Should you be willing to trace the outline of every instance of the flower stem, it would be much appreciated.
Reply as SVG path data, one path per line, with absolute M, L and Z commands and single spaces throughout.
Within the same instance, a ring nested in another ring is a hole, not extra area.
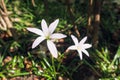
M 55 80 L 56 80 L 57 76 L 56 75 L 55 63 L 55 60 L 53 56 L 52 57 L 52 62 L 53 72 L 53 76 Z

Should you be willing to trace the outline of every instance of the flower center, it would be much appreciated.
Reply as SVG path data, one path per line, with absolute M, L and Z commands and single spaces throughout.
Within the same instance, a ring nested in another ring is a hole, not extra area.
M 45 38 L 48 40 L 50 40 L 50 33 L 48 32 L 49 33 L 45 34 Z
M 77 48 L 79 51 L 81 49 L 78 45 Z
M 46 35 L 46 39 L 49 40 L 50 38 L 49 34 L 47 37 Z

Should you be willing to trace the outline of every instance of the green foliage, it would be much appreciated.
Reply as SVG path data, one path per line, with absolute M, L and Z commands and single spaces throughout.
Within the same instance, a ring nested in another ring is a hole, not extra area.
M 0 75 L 1 73 L 0 77 L 10 77 L 21 76 L 31 74 L 29 72 L 23 71 L 21 70 L 24 68 L 23 57 L 24 56 L 14 56 L 12 60 L 5 64 L 0 68 Z M 3 65 L 3 62 L 2 63 Z
M 58 2 L 62 0 L 59 0 L 51 2 L 48 1 L 47 4 L 42 0 L 32 0 L 35 1 L 35 7 L 32 3 L 31 0 L 5 0 L 5 1 L 9 14 L 10 17 L 13 22 L 13 29 L 15 29 L 15 33 L 14 31 L 12 37 L 7 36 L 6 32 L 4 31 L 0 31 L 0 77 L 4 78 L 5 77 L 10 77 L 23 76 L 33 74 L 44 77 L 48 80 L 55 80 L 59 78 L 57 77 L 65 77 L 74 80 L 72 77 L 73 76 L 75 72 L 77 72 L 79 68 L 84 67 L 83 64 L 85 64 L 89 66 L 94 73 L 96 73 L 99 78 L 99 80 L 119 80 L 120 78 L 120 66 L 119 68 L 120 62 L 120 45 L 118 49 L 119 50 L 112 52 L 111 50 L 115 47 L 111 47 L 112 43 L 108 40 L 112 40 L 115 38 L 111 37 L 114 35 L 111 33 L 116 33 L 118 36 L 119 34 L 115 32 L 120 29 L 120 23 L 116 21 L 117 17 L 116 18 L 117 12 L 114 10 L 116 9 L 114 5 L 112 5 L 113 2 L 109 3 L 111 4 L 106 4 L 102 5 L 101 16 L 100 33 L 101 31 L 100 36 L 102 36 L 102 40 L 106 42 L 105 48 L 103 48 L 104 46 L 100 47 L 101 51 L 95 48 L 93 52 L 91 49 L 90 59 L 93 63 L 85 59 L 83 61 L 79 61 L 75 56 L 69 63 L 64 63 L 64 58 L 66 58 L 66 54 L 65 56 L 63 51 L 63 53 L 59 53 L 59 58 L 57 59 L 53 59 L 52 57 L 40 58 L 38 56 L 41 50 L 40 50 L 38 46 L 35 50 L 31 50 L 31 43 L 32 43 L 35 36 L 27 31 L 26 32 L 26 27 L 34 27 L 41 28 L 41 20 L 44 19 L 48 22 L 48 26 L 54 19 L 59 18 L 60 22 L 57 27 L 56 32 L 61 32 L 67 34 L 68 36 L 72 33 L 76 35 L 75 28 L 73 27 L 77 27 L 79 32 L 80 32 L 80 36 L 86 35 L 87 31 L 86 30 L 87 23 L 88 1 L 80 0 L 75 0 L 75 2 L 70 4 L 73 13 L 71 17 L 71 13 L 68 10 L 67 4 L 63 2 Z M 66 39 L 64 46 L 59 50 L 61 51 L 66 49 L 71 43 L 70 39 Z M 5 60 L 7 56 L 9 56 L 13 59 L 6 63 L 4 63 L 4 58 Z M 104 42 L 100 42 L 100 45 L 104 44 Z M 31 63 L 29 64 L 24 62 L 26 61 Z M 114 45 L 118 47 L 118 44 L 114 44 Z M 114 37 L 119 40 L 119 37 Z M 114 43 L 115 43 L 115 41 L 111 41 Z M 25 67 L 28 65 L 28 68 Z M 108 35 L 104 35 L 104 33 L 106 34 Z M 114 56 L 114 52 L 116 52 L 115 54 Z M 85 71 L 83 74 L 86 73 Z
M 120 11 L 117 11 L 117 8 L 118 4 L 117 3 L 113 3 L 112 0 L 110 3 L 109 1 L 107 5 L 107 3 L 102 6 L 103 7 L 102 11 L 103 10 L 101 14 L 102 14 L 101 17 L 102 15 L 101 20 L 101 26 L 106 30 L 108 30 L 113 33 L 115 31 L 120 28 L 119 24 L 120 26 L 120 24 L 117 20 L 117 18 L 120 18 L 116 16 L 120 13 L 117 13 Z M 110 4 L 111 4 L 111 5 L 110 6 Z
M 100 50 L 95 50 L 97 51 L 93 52 L 93 54 L 94 52 L 93 57 L 95 61 L 93 61 L 95 64 L 94 68 L 90 63 L 89 65 L 93 70 L 97 71 L 96 69 L 98 69 L 98 71 L 100 70 L 100 72 L 97 72 L 97 73 L 101 74 L 98 76 L 101 76 L 100 80 L 112 80 L 116 78 L 118 80 L 119 78 L 120 69 L 118 65 L 120 64 L 119 57 L 120 59 L 120 55 L 118 54 L 120 54 L 119 50 L 120 52 L 120 47 L 119 47 L 114 57 L 113 58 L 112 60 L 110 57 L 110 53 L 108 49 L 106 48 L 102 48 L 101 52 Z

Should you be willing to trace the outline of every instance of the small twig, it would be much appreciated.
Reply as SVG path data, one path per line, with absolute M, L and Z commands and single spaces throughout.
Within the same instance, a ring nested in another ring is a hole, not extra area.
M 0 3 L 0 16 L 1 14 L 0 20 L 1 24 L 0 22 L 0 27 L 3 29 L 7 30 L 7 34 L 10 36 L 12 36 L 11 30 L 8 29 L 13 27 L 12 23 L 9 18 L 8 15 L 7 9 L 5 4 L 4 1 L 5 0 L 1 0 Z
M 48 0 L 43 0 L 44 5 L 45 9 L 45 12 L 47 15 L 49 7 L 48 6 Z
M 5 13 L 7 14 L 7 10 L 6 6 L 4 2 L 4 0 L 1 0 L 1 5 Z
M 34 0 L 31 1 L 33 6 L 35 7 L 36 5 Z
M 67 9 L 70 17 L 72 21 L 73 20 L 74 20 L 75 17 L 74 14 L 73 10 L 70 3 L 70 0 L 66 0 Z
M 0 29 L 5 30 L 7 30 L 7 26 L 3 18 L 0 16 Z

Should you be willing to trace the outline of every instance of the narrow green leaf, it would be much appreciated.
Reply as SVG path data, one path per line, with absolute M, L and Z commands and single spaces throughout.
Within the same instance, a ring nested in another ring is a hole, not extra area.
M 119 45 L 117 52 L 116 53 L 110 66 L 112 66 L 119 57 L 120 59 L 120 47 Z

